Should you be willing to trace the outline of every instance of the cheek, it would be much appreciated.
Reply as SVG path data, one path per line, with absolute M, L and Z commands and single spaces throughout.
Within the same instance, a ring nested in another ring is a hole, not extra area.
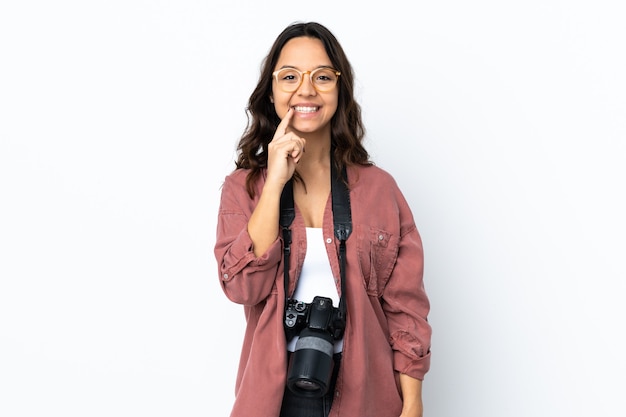
M 332 101 L 334 102 L 329 102 L 326 107 L 327 111 L 328 118 L 332 118 L 335 114 L 336 113 L 338 108 L 338 104 L 337 101 Z
M 276 113 L 281 120 L 285 117 L 288 111 L 288 107 L 286 104 L 282 103 L 275 102 L 274 104 L 274 108 Z
M 278 116 L 282 119 L 286 114 L 289 108 L 289 104 L 291 99 L 291 95 L 279 92 L 277 94 L 275 93 L 272 95 L 274 108 Z
M 336 113 L 338 106 L 338 95 L 334 95 L 326 98 L 326 106 L 328 109 L 331 116 L 335 113 Z

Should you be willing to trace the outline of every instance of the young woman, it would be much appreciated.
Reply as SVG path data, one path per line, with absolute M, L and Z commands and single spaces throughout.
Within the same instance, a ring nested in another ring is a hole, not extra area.
M 354 100 L 352 68 L 340 44 L 328 29 L 317 23 L 291 24 L 278 36 L 264 62 L 258 85 L 249 99 L 249 124 L 239 143 L 236 169 L 223 182 L 215 249 L 221 285 L 228 299 L 243 306 L 247 323 L 236 384 L 236 398 L 230 417 L 415 417 L 422 416 L 422 381 L 429 368 L 431 329 L 427 321 L 429 302 L 423 286 L 423 254 L 421 240 L 410 209 L 392 176 L 372 164 L 362 144 L 364 133 L 359 106 Z M 348 214 L 344 234 L 336 232 L 339 217 L 345 220 L 346 205 Z M 289 213 L 289 201 L 293 201 L 293 220 L 286 223 L 280 213 Z

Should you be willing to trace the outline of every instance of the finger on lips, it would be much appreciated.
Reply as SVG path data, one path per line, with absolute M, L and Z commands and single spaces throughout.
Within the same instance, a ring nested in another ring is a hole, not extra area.
M 276 138 L 284 136 L 287 132 L 287 128 L 289 124 L 291 117 L 293 113 L 293 110 L 290 106 L 285 116 L 281 121 L 278 126 L 275 133 L 274 138 Z
M 277 127 L 272 141 L 275 145 L 274 146 L 287 147 L 286 151 L 288 156 L 299 159 L 299 157 L 305 150 L 305 139 L 301 138 L 294 133 L 287 131 L 294 112 L 293 108 L 290 106 L 287 112 Z

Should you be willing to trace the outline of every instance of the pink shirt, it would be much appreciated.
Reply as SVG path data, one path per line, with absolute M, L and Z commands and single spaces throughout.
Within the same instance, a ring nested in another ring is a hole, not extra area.
M 330 417 L 397 417 L 402 409 L 397 373 L 403 373 L 422 380 L 430 365 L 431 328 L 427 321 L 429 303 L 423 284 L 423 253 L 421 239 L 406 201 L 393 178 L 379 167 L 348 167 L 353 231 L 347 242 L 346 291 L 347 325 L 344 337 L 343 356 Z M 237 170 L 226 178 L 223 187 L 219 212 L 215 250 L 221 284 L 225 294 L 233 302 L 242 304 L 247 322 L 235 390 L 236 397 L 230 417 L 278 417 L 286 381 L 287 353 L 283 324 L 284 294 L 282 260 L 282 241 L 279 237 L 265 254 L 257 258 L 252 251 L 252 242 L 247 232 L 247 222 L 256 205 L 263 186 L 263 177 L 255 184 L 256 198 L 250 199 L 245 189 L 246 170 Z M 306 235 L 304 221 L 296 206 L 296 217 L 291 227 L 293 240 L 289 289 L 293 293 L 306 253 Z M 338 255 L 338 242 L 333 233 L 332 211 L 329 197 L 324 214 L 323 231 L 329 260 L 338 290 L 340 290 Z

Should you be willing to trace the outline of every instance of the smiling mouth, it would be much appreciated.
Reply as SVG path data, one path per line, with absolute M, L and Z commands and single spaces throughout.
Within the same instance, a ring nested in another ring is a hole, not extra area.
M 298 106 L 294 106 L 294 110 L 297 112 L 304 113 L 313 113 L 319 110 L 319 107 Z

